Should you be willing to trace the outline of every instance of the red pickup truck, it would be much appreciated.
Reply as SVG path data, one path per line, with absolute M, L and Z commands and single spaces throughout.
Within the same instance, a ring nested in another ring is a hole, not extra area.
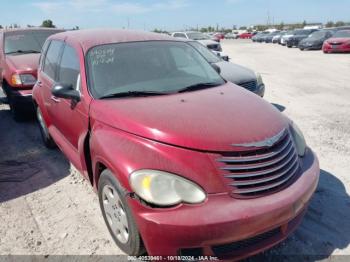
M 39 63 L 39 59 L 42 47 L 47 37 L 51 35 L 63 31 L 56 29 L 32 28 L 28 28 L 24 29 L 12 29 L 0 31 L 0 83 L 8 100 L 12 114 L 16 120 L 20 120 L 22 117 L 25 111 L 32 107 L 32 97 L 31 99 L 32 90 L 37 78 L 37 68 Z

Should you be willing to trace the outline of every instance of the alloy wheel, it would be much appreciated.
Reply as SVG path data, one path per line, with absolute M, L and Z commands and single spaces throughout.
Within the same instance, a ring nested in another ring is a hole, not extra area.
M 123 204 L 116 190 L 110 185 L 105 185 L 102 191 L 103 209 L 105 213 L 108 223 L 113 233 L 120 242 L 124 244 L 128 242 L 129 238 L 129 227 L 126 212 Z

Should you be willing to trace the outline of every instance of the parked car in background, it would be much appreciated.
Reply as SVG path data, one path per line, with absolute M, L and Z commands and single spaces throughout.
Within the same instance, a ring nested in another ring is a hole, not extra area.
M 281 37 L 280 44 L 284 46 L 288 43 L 287 42 L 289 39 L 290 38 L 295 34 L 295 31 L 293 30 L 289 31 L 288 31 Z
M 341 53 L 350 52 L 350 30 L 340 30 L 335 33 L 332 37 L 325 41 L 322 48 L 324 53 Z
M 0 84 L 6 96 L 12 113 L 15 120 L 21 120 L 23 116 L 28 110 L 32 109 L 32 90 L 37 78 L 37 69 L 39 62 L 40 53 L 43 45 L 47 37 L 51 35 L 63 31 L 56 29 L 30 28 L 23 29 L 8 29 L 0 30 Z
M 225 34 L 219 32 L 217 33 L 216 33 L 212 36 L 214 37 L 220 40 L 220 41 L 224 39 L 225 39 Z
M 277 44 L 275 43 L 280 43 L 281 39 L 287 32 L 286 31 L 282 31 L 276 35 L 272 38 L 272 43 Z
M 321 50 L 323 45 L 324 41 L 332 37 L 335 32 L 334 30 L 320 30 L 322 31 L 317 31 L 313 33 L 308 37 L 301 40 L 298 47 L 299 47 L 300 50 Z
M 301 131 L 296 124 L 263 99 L 223 79 L 198 51 L 185 41 L 158 34 L 125 30 L 104 30 L 77 30 L 53 35 L 46 42 L 38 73 L 38 81 L 34 87 L 33 96 L 44 143 L 50 146 L 56 143 L 69 160 L 97 191 L 102 214 L 108 229 L 115 242 L 124 253 L 136 256 L 147 252 L 149 256 L 214 256 L 218 259 L 230 261 L 246 257 L 270 248 L 283 240 L 294 231 L 301 222 L 317 186 L 320 172 L 317 157 L 307 145 Z
M 253 33 L 247 32 L 245 33 L 243 33 L 239 35 L 239 38 L 242 39 L 250 39 L 255 35 Z
M 186 32 L 174 32 L 170 35 L 174 37 L 181 38 L 195 40 L 201 43 L 206 46 L 213 51 L 218 52 L 222 52 L 222 48 L 220 43 L 217 42 L 210 39 L 210 37 L 200 32 L 190 31 Z
M 272 43 L 272 40 L 275 36 L 280 34 L 280 31 L 275 31 L 271 33 L 266 35 L 264 38 L 264 42 L 267 43 Z
M 225 33 L 225 38 L 228 39 L 237 39 L 238 38 L 238 34 L 234 33 L 227 33 L 226 35 Z
M 300 30 L 295 30 L 294 35 L 288 38 L 288 39 L 286 42 L 286 44 L 288 48 L 297 47 L 299 46 L 299 42 L 304 39 L 309 37 L 312 33 L 318 31 L 318 29 L 304 29 Z
M 206 59 L 210 64 L 214 64 L 220 68 L 220 73 L 223 78 L 248 90 L 262 97 L 264 96 L 265 91 L 265 87 L 264 83 L 260 74 L 253 71 L 245 67 L 226 61 L 212 53 L 208 48 L 201 44 L 196 41 L 189 41 L 189 43 L 201 53 Z
M 255 35 L 251 38 L 253 42 L 260 42 L 260 39 L 264 37 L 266 35 L 270 33 L 266 31 L 264 32 L 260 32 Z

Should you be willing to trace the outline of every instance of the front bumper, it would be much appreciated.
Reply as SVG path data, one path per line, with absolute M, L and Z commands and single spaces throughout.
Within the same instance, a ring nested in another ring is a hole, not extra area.
M 332 53 L 345 53 L 350 52 L 350 45 L 346 45 L 346 44 L 341 45 L 333 46 L 329 44 L 325 44 L 323 47 L 323 51 L 325 52 Z
M 291 47 L 295 46 L 298 46 L 300 41 L 299 39 L 292 39 L 294 38 L 290 39 L 287 41 L 287 46 L 293 46 Z
M 322 48 L 322 43 L 316 44 L 318 43 L 313 44 L 315 43 L 300 43 L 299 46 L 299 48 L 306 50 L 321 50 Z
M 19 104 L 25 106 L 31 106 L 33 105 L 32 98 L 32 88 L 21 89 L 10 87 L 8 85 L 4 85 L 2 86 L 5 93 L 14 103 Z
M 234 199 L 226 193 L 209 195 L 205 203 L 198 205 L 180 205 L 176 207 L 163 209 L 146 207 L 137 200 L 130 198 L 129 203 L 132 210 L 141 235 L 149 255 L 160 255 L 164 256 L 193 254 L 210 255 L 223 259 L 240 259 L 252 255 L 269 248 L 283 240 L 294 230 L 301 220 L 309 202 L 317 186 L 319 175 L 319 165 L 316 156 L 309 149 L 307 154 L 303 159 L 302 169 L 303 173 L 294 183 L 287 188 L 277 193 L 254 199 Z M 249 242 L 242 248 L 234 249 L 232 246 L 244 242 Z M 257 239 L 254 243 L 251 239 Z

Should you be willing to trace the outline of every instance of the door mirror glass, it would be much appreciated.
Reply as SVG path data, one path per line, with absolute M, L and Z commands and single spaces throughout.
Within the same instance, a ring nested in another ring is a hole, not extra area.
M 75 89 L 74 89 L 73 85 L 69 84 L 64 84 L 58 83 L 53 86 L 52 91 L 51 91 L 54 96 L 59 98 L 70 99 L 76 101 L 80 101 L 80 92 Z

